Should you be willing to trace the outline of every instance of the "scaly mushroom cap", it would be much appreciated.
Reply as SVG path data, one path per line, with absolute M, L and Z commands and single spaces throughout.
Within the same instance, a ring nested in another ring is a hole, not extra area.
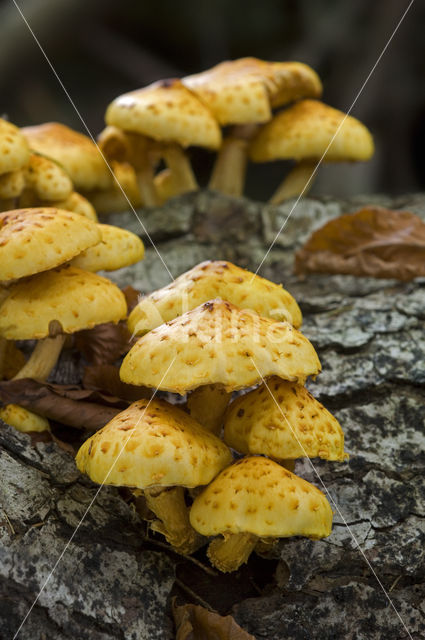
M 143 134 L 159 141 L 170 142 L 176 142 L 184 147 L 191 145 L 195 145 L 213 149 L 219 148 L 221 141 L 221 134 L 218 124 L 209 110 L 202 102 L 177 79 L 159 81 L 144 88 L 119 96 L 108 107 L 105 118 L 107 124 L 115 126 L 127 131 Z
M 117 322 L 126 317 L 127 307 L 124 295 L 116 285 L 101 276 L 72 267 L 44 272 L 10 286 L 8 296 L 0 308 L 0 335 L 10 340 L 40 339 L 49 336 L 49 324 L 54 320 L 60 324 L 63 333 L 73 333 L 80 330 L 92 328 L 98 324 L 109 322 Z
M 24 170 L 24 174 L 26 186 L 35 192 L 36 196 L 41 200 L 54 201 L 64 200 L 70 196 L 73 190 L 73 185 L 71 180 L 67 173 L 54 161 L 46 157 L 32 153 L 30 157 L 29 163 Z
M 332 510 L 324 494 L 313 485 L 293 474 L 272 460 L 262 457 L 247 457 L 235 463 L 220 473 L 193 502 L 190 514 L 190 521 L 193 528 L 200 533 L 207 536 L 214 536 L 219 534 L 248 532 L 260 537 L 287 537 L 299 535 L 317 539 L 330 535 L 332 524 Z
M 232 303 L 241 308 L 249 308 L 261 315 L 278 321 L 287 320 L 297 328 L 301 325 L 302 318 L 300 310 L 295 300 L 283 287 L 265 279 L 226 261 L 206 261 L 181 275 L 171 284 L 144 297 L 131 313 L 128 320 L 129 328 L 132 333 L 142 334 L 209 300 L 219 297 Z
M 232 457 L 230 450 L 216 437 L 202 428 L 198 423 L 182 410 L 164 401 L 143 399 L 136 402 L 115 417 L 104 427 L 85 442 L 77 453 L 76 462 L 79 470 L 87 474 L 94 482 L 121 486 L 136 487 L 142 489 L 154 486 L 175 486 L 194 487 L 207 484 L 225 467 L 231 463 Z
M 349 160 L 356 161 L 367 160 L 373 155 L 374 149 L 373 139 L 367 128 L 358 120 L 317 100 L 303 100 L 279 113 L 259 131 L 250 146 L 250 159 L 255 162 L 265 162 L 280 159 L 311 159 L 320 158 L 326 150 L 326 161 L 338 161 Z
M 224 440 L 231 447 L 240 452 L 248 454 L 261 453 L 280 460 L 304 457 L 316 457 L 336 461 L 342 461 L 348 456 L 344 452 L 344 436 L 339 423 L 333 415 L 302 386 L 273 377 L 256 389 L 236 399 L 229 407 L 224 426 Z
M 102 270 L 111 271 L 133 264 L 143 259 L 144 253 L 144 246 L 142 241 L 137 235 L 119 227 L 103 224 L 98 225 L 101 235 L 101 242 L 98 244 L 82 252 L 72 260 L 72 265 L 88 271 L 94 272 Z
M 48 207 L 50 208 L 17 209 L 0 213 L 0 281 L 5 281 L 17 279 L 56 267 L 71 259 L 84 250 L 96 244 L 101 241 L 101 234 L 96 223 L 78 214 L 69 211 Z
M 249 310 L 242 310 L 227 301 L 216 299 L 207 302 L 167 323 L 156 328 L 138 340 L 126 356 L 120 370 L 121 379 L 125 382 L 152 387 L 183 394 L 202 385 L 222 384 L 228 392 L 256 384 L 264 377 L 275 375 L 294 381 L 304 381 L 307 376 L 317 374 L 320 370 L 320 361 L 311 343 L 287 322 L 276 322 L 260 316 Z
M 11 425 L 19 431 L 25 433 L 50 431 L 49 421 L 44 417 L 38 415 L 16 404 L 10 404 L 0 408 L 0 418 L 7 424 Z
M 25 138 L 21 133 L 18 127 L 7 121 L 0 118 L 0 174 L 17 170 L 22 168 L 28 163 L 30 154 L 28 143 Z
M 309 67 L 301 63 L 272 63 L 253 58 L 243 58 L 236 60 L 223 62 L 204 72 L 186 77 L 182 81 L 210 109 L 221 125 L 257 123 L 267 122 L 272 116 L 271 108 L 307 96 L 316 97 L 321 95 L 321 83 L 316 73 Z
M 28 142 L 31 149 L 39 153 L 52 158 L 62 165 L 77 189 L 86 190 L 109 188 L 112 183 L 112 177 L 107 165 L 97 147 L 90 138 L 60 123 L 51 122 L 40 125 L 22 128 L 21 130 Z
M 20 196 L 25 187 L 25 180 L 24 171 L 20 169 L 13 171 L 0 175 L 0 199 L 12 199 L 16 198 Z
M 53 203 L 56 208 L 72 211 L 90 219 L 96 222 L 98 221 L 97 215 L 95 209 L 88 199 L 83 196 L 77 192 L 73 191 L 69 197 L 62 201 L 57 202 Z

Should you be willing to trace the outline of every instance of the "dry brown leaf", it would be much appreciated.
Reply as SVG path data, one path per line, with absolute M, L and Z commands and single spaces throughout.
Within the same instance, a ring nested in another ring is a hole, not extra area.
M 72 385 L 58 385 L 38 382 L 31 379 L 20 379 L 0 382 L 0 404 L 18 404 L 45 417 L 66 425 L 90 431 L 95 431 L 103 426 L 129 404 L 115 397 L 95 391 L 83 389 Z
M 393 278 L 405 281 L 425 275 L 425 224 L 418 216 L 406 211 L 396 211 L 370 206 L 353 213 L 340 216 L 332 220 L 316 231 L 295 255 L 295 270 L 296 274 L 317 273 L 348 274 L 356 276 L 365 276 L 377 278 Z
M 112 364 L 115 362 L 129 350 L 132 344 L 130 340 L 131 336 L 124 321 L 117 324 L 111 322 L 98 325 L 92 329 L 82 330 L 75 334 L 75 345 L 78 350 L 82 352 L 89 363 L 97 365 L 108 364 Z
M 153 395 L 153 390 L 144 387 L 140 387 L 122 382 L 119 376 L 119 371 L 118 367 L 108 364 L 86 367 L 83 379 L 83 387 L 86 389 L 101 391 L 129 402 L 133 402 L 142 398 L 149 398 Z
M 179 607 L 173 600 L 173 613 L 176 626 L 176 640 L 255 640 L 255 637 L 243 630 L 235 621 L 233 617 L 229 615 L 224 617 L 216 613 L 210 611 L 200 605 L 186 604 Z

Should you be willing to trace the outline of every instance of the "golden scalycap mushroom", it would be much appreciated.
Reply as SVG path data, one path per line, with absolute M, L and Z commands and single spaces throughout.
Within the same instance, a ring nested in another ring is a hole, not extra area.
M 161 400 L 151 400 L 143 399 L 134 403 L 127 409 L 116 416 L 104 427 L 85 442 L 79 450 L 76 460 L 79 470 L 89 475 L 94 482 L 145 489 L 154 486 L 175 486 L 194 487 L 207 484 L 232 460 L 231 452 L 218 438 L 207 432 L 194 420 L 182 410 Z
M 17 170 L 22 168 L 28 163 L 30 154 L 28 143 L 25 138 L 21 133 L 18 127 L 7 121 L 0 118 L 0 174 Z
M 126 317 L 127 307 L 124 295 L 116 285 L 101 276 L 72 267 L 44 272 L 10 286 L 8 296 L 0 308 L 0 335 L 10 340 L 40 339 L 49 336 L 49 325 L 54 319 L 58 322 L 63 333 L 71 333 L 84 329 L 88 329 L 102 323 L 117 322 Z
M 216 299 L 207 302 L 165 324 L 154 329 L 138 340 L 124 359 L 120 372 L 121 379 L 125 382 L 157 388 L 182 394 L 206 384 L 222 384 L 227 392 L 244 388 L 261 382 L 261 377 L 276 375 L 294 381 L 304 381 L 307 376 L 319 374 L 320 364 L 317 354 L 310 342 L 287 322 L 277 322 L 260 316 L 249 310 L 242 310 L 227 301 Z
M 206 536 L 212 536 L 231 533 L 236 534 L 247 532 L 259 537 L 288 537 L 300 535 L 315 539 L 319 539 L 330 535 L 332 523 L 332 510 L 324 494 L 313 485 L 293 474 L 268 458 L 258 456 L 243 458 L 221 472 L 203 491 L 194 501 L 190 513 L 190 521 L 194 529 Z
M 224 425 L 224 441 L 238 452 L 255 454 L 261 453 L 280 460 L 304 457 L 318 457 L 329 460 L 342 461 L 348 457 L 344 452 L 344 436 L 340 425 L 336 418 L 302 386 L 273 377 L 267 381 L 267 386 L 263 384 L 254 390 L 238 398 L 229 406 Z
M 69 197 L 73 190 L 73 185 L 71 180 L 67 173 L 54 161 L 46 157 L 32 153 L 30 157 L 29 164 L 25 167 L 24 172 L 26 187 L 34 192 L 39 199 L 45 201 L 57 201 L 65 199 Z
M 137 235 L 126 230 L 115 226 L 103 224 L 98 225 L 101 235 L 101 242 L 98 244 L 82 252 L 72 260 L 72 265 L 93 272 L 103 270 L 110 271 L 118 269 L 135 263 L 143 259 L 144 253 L 144 246 L 142 241 Z
M 241 308 L 249 308 L 261 315 L 278 321 L 287 320 L 296 327 L 300 327 L 302 319 L 301 312 L 294 298 L 280 285 L 276 284 L 226 261 L 206 261 L 181 275 L 171 284 L 144 297 L 131 313 L 128 320 L 129 328 L 132 333 L 142 334 L 211 299 L 219 297 L 232 303 Z
M 250 145 L 250 159 L 255 162 L 265 162 L 280 159 L 309 159 L 320 158 L 326 150 L 325 161 L 362 160 L 368 160 L 373 154 L 374 148 L 373 139 L 367 128 L 358 120 L 317 100 L 302 100 L 277 114 L 272 121 L 263 126 Z
M 144 88 L 119 96 L 108 107 L 105 118 L 107 124 L 115 126 L 127 131 L 142 134 L 159 141 L 170 142 L 176 142 L 184 147 L 191 145 L 196 145 L 217 150 L 221 143 L 221 135 L 219 127 L 215 119 L 207 107 L 177 79 L 159 81 Z
M 25 433 L 50 431 L 50 426 L 48 420 L 44 417 L 36 414 L 18 405 L 10 404 L 0 408 L 0 418 L 6 423 L 12 426 L 19 431 Z
M 307 96 L 316 97 L 321 95 L 321 83 L 316 73 L 306 65 L 294 62 L 284 63 L 272 63 L 253 58 L 242 58 L 237 60 L 223 62 L 204 72 L 183 78 L 183 83 L 207 105 L 221 125 L 257 123 L 267 122 L 272 116 L 271 108 Z
M 56 208 L 72 211 L 90 219 L 96 222 L 98 220 L 95 208 L 93 206 L 88 199 L 76 192 L 74 190 L 67 199 L 57 202 L 53 203 Z
M 112 183 L 111 173 L 101 153 L 94 142 L 88 137 L 62 124 L 54 122 L 23 128 L 21 130 L 27 140 L 32 150 L 39 153 L 52 158 L 62 166 L 70 177 L 77 190 L 88 191 L 95 189 L 101 189 L 110 187 Z
M 101 239 L 101 234 L 96 223 L 78 214 L 68 211 L 47 207 L 46 208 L 18 209 L 0 213 L 0 281 L 5 281 L 22 278 L 57 266 L 71 259 L 85 249 L 98 243 Z

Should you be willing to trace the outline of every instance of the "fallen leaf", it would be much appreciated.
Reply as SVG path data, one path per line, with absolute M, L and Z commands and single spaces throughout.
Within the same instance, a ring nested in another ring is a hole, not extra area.
M 125 322 L 119 322 L 117 325 L 111 322 L 98 325 L 92 329 L 82 330 L 75 334 L 75 347 L 82 352 L 88 362 L 95 365 L 112 364 L 124 355 L 132 347 L 131 337 Z
M 316 231 L 295 255 L 295 270 L 296 274 L 319 273 L 346 274 L 379 278 L 393 278 L 405 281 L 425 275 L 425 223 L 417 216 L 407 211 L 396 211 L 383 208 L 369 206 L 351 214 L 346 214 L 335 218 Z
M 142 398 L 149 398 L 153 395 L 153 390 L 122 382 L 119 376 L 119 371 L 118 367 L 108 364 L 86 367 L 83 379 L 83 387 L 86 389 L 101 391 L 130 402 L 133 402 Z
M 255 637 L 243 630 L 230 615 L 224 617 L 199 605 L 188 604 L 177 606 L 174 599 L 172 606 L 173 614 L 176 626 L 176 640 L 255 640 Z
M 73 385 L 59 385 L 38 382 L 31 379 L 20 379 L 0 382 L 0 404 L 18 404 L 47 418 L 69 426 L 90 431 L 94 431 L 102 427 L 121 411 L 128 406 L 128 403 L 118 398 L 97 391 L 84 389 Z

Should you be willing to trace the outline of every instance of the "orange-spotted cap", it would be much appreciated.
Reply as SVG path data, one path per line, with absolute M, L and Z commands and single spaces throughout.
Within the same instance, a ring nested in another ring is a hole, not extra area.
M 112 183 L 111 173 L 95 143 L 87 136 L 78 132 L 67 126 L 56 122 L 50 122 L 39 125 L 21 128 L 21 131 L 32 150 L 39 153 L 52 158 L 62 166 L 70 177 L 76 188 L 85 191 L 108 188 Z
M 208 106 L 221 125 L 259 123 L 268 122 L 272 116 L 272 108 L 305 97 L 317 97 L 321 95 L 321 83 L 316 73 L 305 64 L 294 62 L 285 62 L 273 63 L 250 57 L 229 61 L 225 61 L 201 73 L 185 77 L 182 82 Z
M 190 513 L 190 521 L 193 528 L 204 536 L 213 536 L 231 533 L 236 534 L 246 532 L 261 537 L 287 537 L 300 535 L 315 539 L 330 536 L 332 524 L 332 510 L 328 501 L 323 493 L 313 485 L 293 474 L 272 460 L 261 456 L 243 458 L 221 472 L 194 500 Z
M 103 224 L 98 225 L 101 235 L 101 242 L 94 246 L 89 248 L 82 252 L 72 260 L 72 265 L 93 272 L 102 270 L 109 271 L 116 270 L 135 263 L 143 259 L 144 253 L 144 246 L 142 240 L 135 234 L 129 231 L 115 226 Z
M 21 133 L 18 127 L 0 117 L 0 174 L 17 170 L 23 168 L 29 161 L 30 152 L 28 144 L 25 138 Z
M 304 381 L 307 376 L 319 373 L 320 363 L 317 355 L 309 340 L 287 322 L 277 322 L 261 316 L 250 310 L 239 308 L 227 301 L 215 298 L 154 329 L 139 339 L 126 356 L 121 367 L 120 376 L 124 382 L 157 388 L 182 394 L 205 384 L 221 384 L 228 392 L 256 384 L 264 378 L 275 375 L 294 381 Z
M 217 122 L 209 109 L 188 89 L 177 79 L 158 81 L 141 89 L 124 94 L 116 98 L 108 107 L 105 118 L 107 124 L 132 132 L 142 134 L 159 141 L 167 142 L 176 142 L 184 147 L 195 145 L 213 149 L 219 148 L 221 143 L 221 133 Z
M 280 159 L 314 159 L 321 158 L 326 151 L 325 161 L 367 160 L 373 155 L 374 147 L 372 135 L 366 127 L 358 120 L 317 100 L 302 100 L 280 112 L 268 123 L 262 127 L 251 143 L 250 150 L 250 159 L 255 162 L 265 162 Z
M 67 267 L 43 272 L 10 286 L 8 296 L 0 308 L 0 335 L 10 340 L 41 339 L 51 335 L 51 322 L 59 323 L 62 333 L 73 333 L 80 330 L 92 328 L 98 324 L 109 322 L 117 322 L 126 317 L 127 307 L 124 295 L 120 289 L 110 281 L 96 274 L 84 271 L 75 267 Z
M 28 165 L 25 167 L 24 172 L 26 187 L 32 190 L 39 199 L 45 201 L 57 201 L 65 199 L 69 197 L 73 190 L 73 184 L 68 174 L 56 162 L 47 157 L 32 153 Z
M 282 380 L 277 377 L 272 377 L 263 385 L 234 400 L 228 409 L 224 426 L 224 441 L 235 450 L 248 454 L 264 454 L 279 460 L 306 457 L 318 457 L 329 460 L 342 461 L 348 457 L 344 450 L 344 436 L 340 425 L 336 418 L 301 385 Z
M 97 223 L 74 212 L 49 207 L 39 207 L 6 211 L 0 213 L 0 281 L 7 281 L 22 278 L 58 266 L 71 259 L 82 251 L 100 242 L 101 236 Z
M 220 439 L 208 432 L 184 411 L 162 400 L 141 399 L 113 418 L 109 423 L 85 442 L 77 453 L 76 462 L 80 471 L 87 474 L 94 482 L 122 486 L 145 488 L 155 486 L 175 486 L 194 487 L 207 484 L 225 467 L 231 463 L 232 457 L 230 450 Z
M 177 278 L 170 284 L 144 297 L 130 314 L 128 321 L 130 332 L 140 335 L 154 328 L 211 299 L 219 297 L 232 303 L 241 308 L 252 309 L 260 315 L 279 321 L 287 320 L 297 328 L 301 325 L 302 318 L 300 309 L 292 295 L 281 286 L 226 261 L 207 261 L 199 264 Z

